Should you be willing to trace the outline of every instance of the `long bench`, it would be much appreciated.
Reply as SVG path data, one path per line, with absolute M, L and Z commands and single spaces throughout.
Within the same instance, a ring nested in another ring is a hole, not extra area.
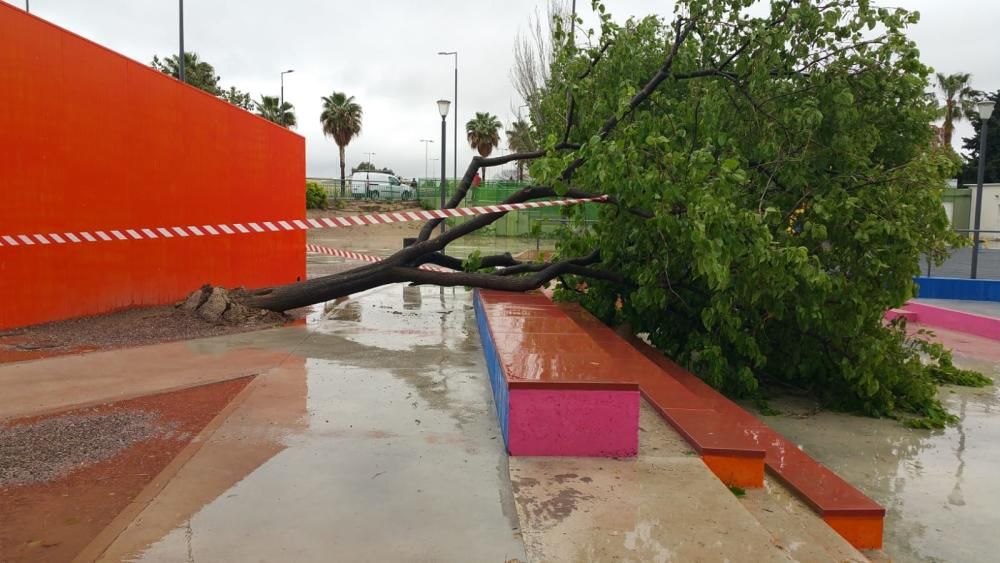
M 709 468 L 726 484 L 757 488 L 763 484 L 764 467 L 791 488 L 835 530 L 859 550 L 881 548 L 885 510 L 762 422 L 636 337 L 621 336 L 575 304 L 556 304 L 543 295 L 477 291 L 475 298 L 477 320 L 486 353 L 498 414 L 511 455 L 613 455 L 615 451 L 633 455 L 637 446 L 637 416 L 639 392 L 695 449 Z M 605 405 L 622 411 L 622 418 L 601 410 L 600 424 L 589 424 L 588 405 L 567 410 L 567 391 L 598 390 L 611 395 Z M 530 410 L 521 406 L 521 391 L 550 392 L 532 397 Z M 523 434 L 546 435 L 547 439 L 524 441 Z M 570 435 L 567 445 L 558 443 Z M 610 444 L 626 444 L 618 449 Z

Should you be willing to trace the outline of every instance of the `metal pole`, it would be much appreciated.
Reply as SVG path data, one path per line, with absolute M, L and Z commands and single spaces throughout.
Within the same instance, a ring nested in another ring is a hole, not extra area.
M 178 60 L 179 77 L 180 81 L 185 82 L 184 45 L 184 16 L 183 14 L 184 4 L 183 0 L 179 0 L 179 62 Z
M 440 197 L 440 209 L 445 209 L 446 203 L 446 116 L 442 116 L 441 131 L 442 144 L 441 147 L 441 174 Z M 441 233 L 445 233 L 445 220 L 442 218 L 441 225 Z
M 283 82 L 284 72 L 282 72 L 280 76 L 281 80 L 280 79 L 281 84 L 280 89 L 280 101 L 279 112 L 280 110 L 280 106 L 283 106 L 284 102 L 284 89 Z
M 988 119 L 981 119 L 981 127 L 980 134 L 981 138 L 979 156 L 977 179 L 977 189 L 975 205 L 975 211 L 973 231 L 973 238 L 974 244 L 971 263 L 971 279 L 977 278 L 979 248 L 979 241 L 981 221 L 983 188 L 985 172 L 985 163 L 987 144 L 987 139 Z
M 425 174 L 423 178 L 425 180 L 429 179 L 428 164 L 428 144 L 434 141 L 430 139 L 422 139 L 420 140 L 425 146 Z
M 30 0 L 25 0 L 26 8 L 25 8 L 27 13 L 30 13 Z
M 454 146 L 453 177 L 453 181 L 457 184 L 457 170 L 458 124 L 459 117 L 458 108 L 458 98 L 457 94 L 458 90 L 458 76 L 457 51 L 454 54 L 455 59 L 454 80 L 454 115 L 453 119 L 454 123 Z

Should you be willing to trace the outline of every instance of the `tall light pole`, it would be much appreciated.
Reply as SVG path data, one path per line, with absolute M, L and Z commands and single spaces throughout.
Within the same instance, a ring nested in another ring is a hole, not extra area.
M 446 120 L 451 102 L 447 100 L 437 100 L 438 109 L 442 119 L 441 126 L 441 174 L 440 197 L 440 205 L 439 209 L 444 209 L 446 205 Z M 441 233 L 445 233 L 445 220 L 441 220 Z
M 454 98 L 455 112 L 453 120 L 454 122 L 454 145 L 453 180 L 457 183 L 457 158 L 458 136 L 458 120 L 459 118 L 457 104 L 457 90 L 458 76 L 457 51 L 446 52 L 442 51 L 437 53 L 440 55 L 450 55 L 454 56 Z
M 179 0 L 179 58 L 178 62 L 179 78 L 181 82 L 186 82 L 185 78 L 184 33 L 184 16 L 183 14 L 184 4 L 183 0 Z
M 988 123 L 994 108 L 994 101 L 982 101 L 977 104 L 978 113 L 981 118 L 979 160 L 977 178 L 977 187 L 973 233 L 973 240 L 974 244 L 971 263 L 971 278 L 976 279 L 977 275 L 979 248 L 979 242 L 982 208 L 982 199 L 985 170 L 985 163 L 987 144 Z
M 25 0 L 26 7 L 25 9 L 27 13 L 30 13 L 30 0 Z
M 280 91 L 280 105 L 283 106 L 284 102 L 284 90 L 283 79 L 285 74 L 293 73 L 295 69 L 290 69 L 280 73 L 281 86 Z M 280 107 L 279 110 L 280 112 Z
M 425 172 L 424 179 L 428 179 L 428 144 L 435 142 L 430 139 L 422 139 L 420 140 L 425 146 Z

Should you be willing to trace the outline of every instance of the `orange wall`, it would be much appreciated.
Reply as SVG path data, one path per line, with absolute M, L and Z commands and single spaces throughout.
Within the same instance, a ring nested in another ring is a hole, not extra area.
M 0 2 L 0 235 L 214 224 L 304 217 L 304 138 L 4 3 Z M 252 287 L 291 282 L 305 275 L 304 232 L 244 235 L 0 248 L 0 329 L 142 305 L 170 303 L 204 283 Z

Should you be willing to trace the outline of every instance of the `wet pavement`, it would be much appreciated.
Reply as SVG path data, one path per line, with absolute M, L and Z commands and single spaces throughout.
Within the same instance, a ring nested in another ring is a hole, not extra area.
M 775 400 L 770 404 L 786 414 L 764 418 L 766 422 L 818 460 L 887 508 L 885 551 L 893 561 L 915 561 L 966 562 L 995 561 L 1000 549 L 1000 507 L 1000 479 L 996 476 L 1000 463 L 1000 386 L 977 389 L 947 386 L 941 390 L 942 399 L 949 410 L 960 417 L 960 423 L 942 430 L 907 429 L 897 422 L 830 412 L 814 413 L 812 404 L 793 400 Z M 962 367 L 979 370 L 1000 382 L 1000 360 L 995 353 L 987 356 L 955 352 L 955 364 Z M 966 335 L 960 337 L 967 350 L 997 351 L 996 342 Z M 948 339 L 958 338 L 948 331 L 937 331 Z
M 715 477 L 685 441 L 644 401 L 640 415 L 640 448 L 638 457 L 626 459 L 553 457 L 516 457 L 510 459 L 510 472 L 529 561 L 608 561 L 680 561 L 825 561 L 860 562 L 866 559 L 828 527 L 816 514 L 778 483 L 767 482 L 766 488 L 748 492 L 739 498 Z
M 302 326 L 186 342 L 186 352 L 196 357 L 224 358 L 252 351 L 260 374 L 247 388 L 229 415 L 203 437 L 203 442 L 157 481 L 151 493 L 138 499 L 81 554 L 80 560 L 128 561 L 505 561 L 525 558 L 502 442 L 497 426 L 468 293 L 461 289 L 387 287 L 317 309 Z M 87 354 L 87 373 L 99 372 L 102 362 L 115 363 L 118 352 Z M 132 356 L 132 376 L 139 379 L 151 364 Z M 159 345 L 130 351 L 156 360 Z

